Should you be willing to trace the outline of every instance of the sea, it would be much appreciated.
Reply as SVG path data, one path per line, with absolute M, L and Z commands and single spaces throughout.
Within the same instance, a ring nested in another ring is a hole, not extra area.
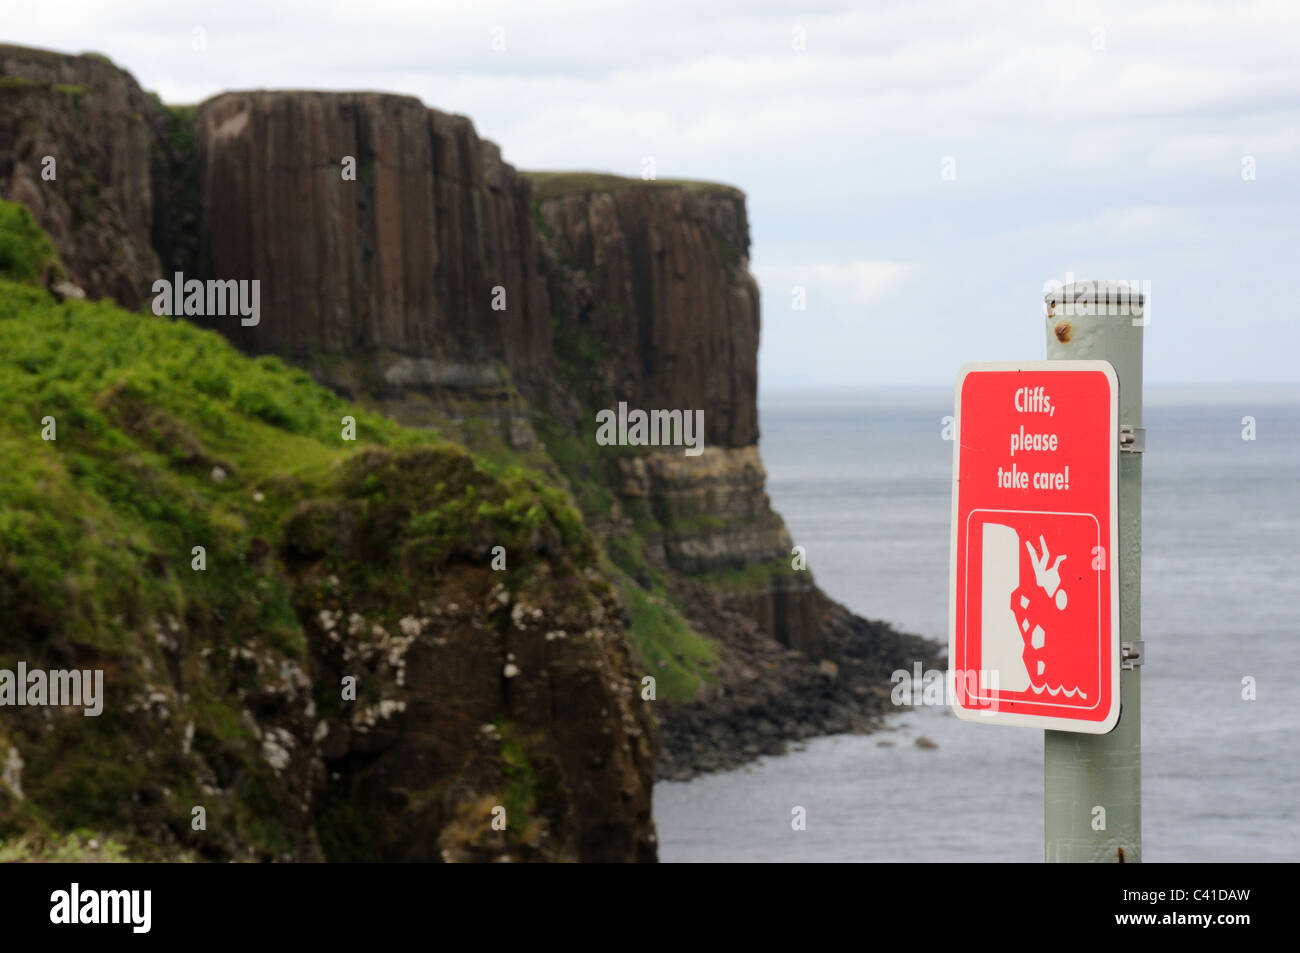
M 1300 859 L 1300 385 L 1147 386 L 1144 407 L 1147 440 L 1143 463 L 1142 625 L 1147 657 L 1142 672 L 1142 850 L 1144 861 L 1295 861 Z M 915 707 L 890 716 L 879 733 L 822 737 L 736 770 L 655 785 L 654 808 L 663 862 L 1041 861 L 1043 857 L 1043 731 L 960 721 L 943 707 Z M 771 498 L 824 590 L 856 612 L 947 643 L 952 441 L 943 439 L 944 417 L 953 413 L 951 390 L 895 389 L 764 394 L 760 402 L 761 449 Z

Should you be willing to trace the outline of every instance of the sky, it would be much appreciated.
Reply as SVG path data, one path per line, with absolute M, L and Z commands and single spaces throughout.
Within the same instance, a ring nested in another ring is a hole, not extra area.
M 1192 0 L 1103 2 L 916 0 L 853 3 L 836 0 L 595 0 L 331 3 L 0 0 L 0 40 L 70 52 L 101 51 L 170 103 L 195 102 L 229 88 L 369 89 L 411 94 L 440 109 L 466 114 L 521 169 L 594 169 L 640 177 L 651 158 L 657 177 L 721 180 L 748 193 L 752 267 L 764 296 L 760 380 L 764 390 L 897 384 L 949 385 L 967 361 L 1043 358 L 1042 292 L 1070 277 L 1138 282 L 1151 304 L 1145 333 L 1146 377 L 1150 383 L 1297 382 L 1300 329 L 1285 282 L 1297 275 L 1300 223 L 1300 3 Z

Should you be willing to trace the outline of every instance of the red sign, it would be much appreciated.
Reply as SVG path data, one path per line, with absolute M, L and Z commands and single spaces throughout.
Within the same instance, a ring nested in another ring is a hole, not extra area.
M 1119 608 L 1117 556 L 1118 381 L 1107 361 L 1053 361 L 1049 362 L 974 364 L 964 366 L 957 380 L 952 525 L 949 658 L 954 712 L 966 720 L 1093 733 L 1110 732 L 1119 717 Z

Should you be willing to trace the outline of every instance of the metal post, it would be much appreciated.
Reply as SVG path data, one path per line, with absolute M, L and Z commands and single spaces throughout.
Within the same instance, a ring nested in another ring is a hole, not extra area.
M 1044 787 L 1045 861 L 1051 862 L 1137 862 L 1141 860 L 1140 740 L 1140 568 L 1141 526 L 1143 329 L 1146 323 L 1144 295 L 1125 284 L 1112 282 L 1075 282 L 1045 295 L 1047 359 L 1103 359 L 1113 364 L 1119 383 L 1119 422 L 1122 431 L 1131 426 L 1134 437 L 1122 436 L 1122 451 L 1119 455 L 1119 532 L 1117 560 L 1120 585 L 1120 638 L 1124 649 L 1120 685 L 1121 709 L 1118 726 L 1106 736 L 1045 730 Z M 1104 816 L 1104 829 L 1095 829 Z

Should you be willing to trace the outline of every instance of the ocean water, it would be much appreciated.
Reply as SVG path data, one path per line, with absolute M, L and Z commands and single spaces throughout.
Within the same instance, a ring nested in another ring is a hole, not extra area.
M 1209 389 L 1148 387 L 1145 405 L 1142 619 L 1147 658 L 1143 671 L 1143 856 L 1148 861 L 1294 861 L 1300 859 L 1300 387 L 1260 386 Z M 891 717 L 889 730 L 868 736 L 836 736 L 809 741 L 799 750 L 733 771 L 655 787 L 655 807 L 662 861 L 1038 861 L 1043 855 L 1042 731 L 962 722 L 942 708 L 917 708 Z M 901 390 L 769 395 L 759 404 L 769 493 L 822 587 L 852 610 L 946 642 L 952 443 L 941 439 L 942 417 L 952 412 L 950 391 Z M 1242 677 L 1256 679 L 1256 701 L 1242 700 Z M 1243 418 L 1255 418 L 1256 440 L 1242 440 Z M 792 830 L 793 808 L 805 809 L 806 830 Z M 938 747 L 917 747 L 922 736 Z

